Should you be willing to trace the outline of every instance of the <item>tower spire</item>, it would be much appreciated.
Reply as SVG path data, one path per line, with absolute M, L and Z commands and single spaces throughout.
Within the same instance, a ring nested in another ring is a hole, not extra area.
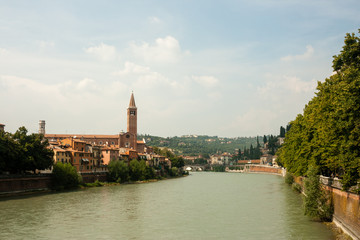
M 135 103 L 134 96 L 133 92 L 132 92 L 128 109 L 127 110 L 127 131 L 135 136 L 135 142 L 134 146 L 136 145 L 137 127 L 137 108 Z
M 134 101 L 134 96 L 133 92 L 132 92 L 129 105 L 129 108 L 136 108 L 135 99 Z

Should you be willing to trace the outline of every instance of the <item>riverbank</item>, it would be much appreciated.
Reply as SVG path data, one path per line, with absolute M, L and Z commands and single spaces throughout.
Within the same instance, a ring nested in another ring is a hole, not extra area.
M 351 193 L 342 191 L 334 187 L 327 185 L 323 185 L 332 195 L 333 202 L 334 206 L 334 213 L 331 228 L 339 235 L 339 239 L 348 239 L 360 240 L 360 196 L 356 194 Z M 246 165 L 242 172 L 246 173 L 271 174 L 279 175 L 285 177 L 286 173 L 286 169 L 276 167 L 260 165 Z M 295 177 L 295 182 L 300 185 L 303 190 L 304 185 L 302 177 Z M 347 238 L 343 235 L 349 236 Z
M 65 191 L 70 189 L 58 190 L 53 190 L 51 186 L 51 178 L 50 174 L 41 174 L 37 175 L 1 176 L 0 179 L 0 199 L 3 198 L 27 196 L 50 193 Z M 94 174 L 86 173 L 85 177 L 86 181 L 85 181 L 77 187 L 76 187 L 69 190 L 83 189 L 95 187 L 111 186 L 120 185 L 135 184 L 139 184 L 157 182 L 163 180 L 167 180 L 179 178 L 189 176 L 187 175 L 178 176 L 170 177 L 162 177 L 158 179 L 151 179 L 139 181 L 131 181 L 120 183 L 115 182 L 101 181 L 105 179 L 102 173 L 101 177 L 92 175 Z

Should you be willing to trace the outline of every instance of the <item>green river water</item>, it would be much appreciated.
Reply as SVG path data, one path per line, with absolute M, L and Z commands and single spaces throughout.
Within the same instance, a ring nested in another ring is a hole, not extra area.
M 303 215 L 301 196 L 293 191 L 284 182 L 282 177 L 271 175 L 235 173 L 218 173 L 203 172 L 192 173 L 187 177 L 142 184 L 133 184 L 93 188 L 68 192 L 54 193 L 12 198 L 0 199 L 0 239 L 305 239 L 335 239 L 333 233 L 323 224 L 312 221 Z

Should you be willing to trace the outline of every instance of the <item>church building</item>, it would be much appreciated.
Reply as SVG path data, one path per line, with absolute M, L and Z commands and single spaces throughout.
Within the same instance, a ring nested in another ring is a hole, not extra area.
M 119 134 L 111 135 L 95 135 L 73 134 L 44 134 L 45 138 L 46 138 L 50 141 L 59 141 L 68 138 L 72 138 L 83 141 L 89 144 L 101 146 L 117 147 L 117 148 L 125 150 L 128 149 L 135 151 L 139 153 L 143 153 L 147 152 L 146 144 L 142 141 L 137 141 L 137 108 L 135 102 L 134 94 L 132 92 L 130 99 L 129 106 L 127 109 L 127 132 L 120 132 Z M 43 121 L 43 126 L 45 126 L 45 121 L 41 120 Z M 45 128 L 41 130 L 45 133 Z

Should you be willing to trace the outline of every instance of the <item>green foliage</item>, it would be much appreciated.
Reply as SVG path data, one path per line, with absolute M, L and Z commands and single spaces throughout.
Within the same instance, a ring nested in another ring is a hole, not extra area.
M 0 172 L 5 171 L 12 173 L 21 173 L 27 171 L 43 170 L 51 167 L 53 163 L 53 151 L 47 148 L 48 144 L 47 140 L 42 135 L 38 134 L 32 134 L 28 135 L 25 127 L 21 127 L 13 134 L 0 132 Z
M 253 147 L 252 143 L 251 145 L 250 143 L 250 148 L 246 148 L 245 146 L 243 151 L 242 152 L 240 148 L 239 151 L 239 152 L 237 156 L 235 156 L 235 159 L 238 160 L 255 159 L 260 159 L 260 158 L 262 154 L 260 148 L 261 147 L 259 141 L 258 136 L 257 139 L 256 147 Z
M 149 145 L 156 147 L 164 147 L 173 150 L 175 154 L 180 155 L 194 156 L 203 155 L 203 158 L 208 159 L 209 157 L 208 155 L 216 154 L 218 152 L 226 152 L 233 153 L 235 149 L 243 148 L 245 147 L 249 148 L 251 144 L 256 147 L 257 141 L 257 137 L 248 137 L 226 138 L 222 138 L 215 136 L 192 136 L 174 137 L 164 138 L 155 136 L 145 135 L 138 135 L 139 140 L 144 138 Z M 262 137 L 259 137 L 259 141 L 262 142 Z
M 130 180 L 133 181 L 152 179 L 156 179 L 156 174 L 154 169 L 152 167 L 146 166 L 146 162 L 143 160 L 139 161 L 135 159 L 134 159 L 130 161 L 129 166 L 126 162 L 122 161 L 119 161 L 115 160 L 110 162 L 108 166 L 108 180 L 111 182 L 126 182 Z
M 128 181 L 129 177 L 129 169 L 128 165 L 124 161 L 120 161 L 114 160 L 115 161 L 110 161 L 110 163 L 108 165 L 108 180 L 114 182 L 124 182 Z
M 299 193 L 303 192 L 302 191 L 302 189 L 301 185 L 295 182 L 293 182 L 292 185 L 291 184 L 293 190 Z
M 347 33 L 345 37 L 343 49 L 339 55 L 335 55 L 333 61 L 333 67 L 334 71 L 338 71 L 343 70 L 348 68 L 352 68 L 359 69 L 360 67 L 360 38 L 356 37 L 354 33 L 351 34 Z M 360 34 L 360 28 L 358 31 L 359 31 Z
M 65 163 L 58 162 L 53 166 L 52 179 L 52 185 L 53 189 L 58 190 L 75 188 L 76 187 L 82 182 L 81 176 L 77 173 L 76 168 L 69 163 Z
M 179 175 L 178 168 L 176 167 L 172 167 L 170 173 L 171 176 L 178 176 Z
M 159 149 L 161 148 L 155 147 L 154 150 L 155 153 L 160 155 L 169 158 L 173 167 L 182 168 L 185 164 L 185 162 L 183 158 L 174 154 L 174 153 L 167 148 Z
M 328 176 L 333 175 L 341 177 L 344 190 L 348 190 L 353 185 L 357 182 L 360 177 L 360 63 L 360 39 L 353 34 L 347 34 L 345 38 L 345 45 L 340 54 L 334 57 L 333 66 L 336 73 L 322 83 L 318 83 L 316 96 L 305 106 L 303 114 L 299 114 L 295 120 L 291 122 L 291 129 L 287 132 L 284 145 L 278 153 L 280 162 L 286 167 L 288 171 L 297 175 L 304 175 L 312 164 L 317 166 L 321 174 Z
M 305 183 L 304 194 L 305 192 L 304 201 L 304 213 L 310 217 L 315 220 L 328 221 L 332 221 L 333 210 L 333 206 L 330 195 L 321 187 L 320 179 L 318 173 L 318 168 L 311 164 L 307 173 L 307 178 L 305 179 Z
M 216 172 L 225 172 L 225 166 L 223 165 L 214 165 L 213 167 L 213 171 Z
M 285 136 L 286 131 L 284 127 L 281 126 L 280 129 L 280 135 L 278 136 L 282 137 L 286 137 Z
M 135 159 L 134 159 L 130 161 L 129 166 L 130 178 L 132 181 L 145 180 L 146 170 L 146 164 L 144 160 L 139 161 Z
M 287 172 L 284 179 L 286 184 L 292 185 L 294 182 L 294 177 L 291 173 Z
M 194 160 L 194 164 L 202 165 L 207 164 L 207 159 L 203 158 L 199 158 Z
M 98 180 L 97 180 L 93 183 L 89 183 L 83 184 L 87 187 L 100 187 L 104 186 L 104 183 L 103 183 Z

